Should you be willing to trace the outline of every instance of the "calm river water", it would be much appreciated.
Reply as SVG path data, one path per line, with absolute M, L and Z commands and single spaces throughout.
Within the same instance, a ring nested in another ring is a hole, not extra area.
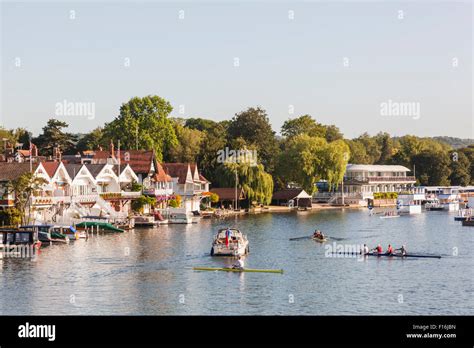
M 308 315 L 432 314 L 474 314 L 474 227 L 463 227 L 452 219 L 454 215 L 446 212 L 425 212 L 420 215 L 403 217 L 396 219 L 381 219 L 377 216 L 369 216 L 367 210 L 354 210 L 349 209 L 313 212 L 270 213 L 217 220 L 202 220 L 199 224 L 162 226 L 154 229 L 138 229 L 120 234 L 102 235 L 65 245 L 55 245 L 43 249 L 36 261 L 8 259 L 0 260 L 0 314 L 27 315 L 84 315 L 88 314 L 119 315 Z M 289 241 L 290 237 L 303 236 L 311 233 L 316 226 L 331 237 L 346 238 L 338 243 L 367 243 L 370 247 L 380 243 L 385 247 L 389 243 L 398 246 L 405 242 L 409 251 L 447 255 L 440 259 L 406 259 L 370 258 L 361 261 L 356 258 L 325 257 L 325 246 L 311 240 Z M 219 267 L 231 264 L 233 259 L 210 257 L 209 253 L 213 235 L 217 229 L 229 226 L 238 228 L 249 236 L 251 253 L 246 258 L 246 266 L 253 268 L 284 268 L 284 274 L 198 272 L 188 268 L 195 266 Z

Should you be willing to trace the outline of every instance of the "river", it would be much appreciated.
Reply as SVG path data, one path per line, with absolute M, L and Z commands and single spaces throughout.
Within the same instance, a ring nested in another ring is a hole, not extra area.
M 381 219 L 376 215 L 370 216 L 367 210 L 346 209 L 305 212 L 267 213 L 216 220 L 202 220 L 199 224 L 162 226 L 152 229 L 137 229 L 120 234 L 105 234 L 65 245 L 54 245 L 43 248 L 35 261 L 5 258 L 0 261 L 0 315 L 278 315 L 444 315 L 474 315 L 474 228 L 461 226 L 449 212 L 431 212 L 394 219 Z M 217 228 L 236 227 L 249 236 L 250 254 L 244 259 L 248 268 L 284 268 L 284 274 L 205 272 L 192 271 L 193 266 L 218 267 L 232 264 L 232 259 L 209 256 L 212 238 Z M 385 249 L 389 242 L 397 247 L 405 243 L 409 251 L 444 255 L 441 259 L 342 258 L 328 257 L 324 250 L 333 243 L 320 244 L 310 240 L 288 241 L 292 237 L 309 235 L 316 227 L 330 236 L 344 239 L 337 243 L 376 245 L 380 242 Z

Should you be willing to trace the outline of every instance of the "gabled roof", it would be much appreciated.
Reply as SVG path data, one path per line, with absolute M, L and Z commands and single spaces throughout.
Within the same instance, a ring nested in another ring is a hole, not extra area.
M 96 179 L 97 177 L 106 165 L 107 164 L 85 164 L 85 166 L 89 171 L 94 178 Z
M 173 178 L 178 178 L 178 184 L 185 184 L 187 181 L 188 170 L 191 166 L 187 163 L 163 163 L 163 167 L 168 175 Z
M 137 174 L 148 174 L 152 166 L 154 159 L 154 150 L 120 150 L 120 160 L 121 164 L 129 164 L 133 171 Z M 95 152 L 92 158 L 97 161 L 101 160 L 105 160 L 112 157 L 110 151 L 95 151 Z M 118 151 L 119 150 L 115 151 L 115 156 L 118 157 Z
M 207 179 L 201 174 L 199 174 L 199 177 L 201 181 L 207 183 L 212 183 Z
M 235 200 L 235 188 L 214 188 L 209 191 L 216 194 L 219 196 L 219 201 L 222 201 Z M 246 197 L 245 192 L 241 187 L 240 191 L 238 188 L 237 193 L 239 197 L 238 200 L 244 200 Z
M 20 163 L 16 162 L 10 163 L 4 162 L 0 162 L 0 181 L 9 181 L 14 180 L 26 173 L 30 171 L 30 163 Z M 37 162 L 32 164 L 33 171 L 35 171 L 39 165 Z
M 289 200 L 299 198 L 311 198 L 311 196 L 304 190 L 300 188 L 294 188 L 290 189 L 286 189 L 277 191 L 273 193 L 272 199 L 277 200 Z
M 160 163 L 157 163 L 154 180 L 157 182 L 171 182 L 172 180 L 171 176 L 166 173 L 164 168 L 163 167 Z
M 82 164 L 64 164 L 65 167 L 67 172 L 71 179 L 74 179 L 75 177 L 80 171 L 83 166 Z
M 54 178 L 53 177 L 57 170 L 60 164 L 60 162 L 42 162 L 42 165 L 46 171 L 50 178 Z

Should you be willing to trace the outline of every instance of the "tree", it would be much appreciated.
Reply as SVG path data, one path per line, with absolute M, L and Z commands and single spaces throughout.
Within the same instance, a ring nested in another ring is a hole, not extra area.
M 349 161 L 350 163 L 359 164 L 370 164 L 371 159 L 368 155 L 365 147 L 363 143 L 359 141 L 355 140 L 346 140 L 347 145 L 349 146 L 350 152 L 350 157 Z
M 200 144 L 200 148 L 198 158 L 198 162 L 200 166 L 200 169 L 204 176 L 212 182 L 217 184 L 218 181 L 216 168 L 220 165 L 217 161 L 218 151 L 224 150 L 227 140 L 227 135 L 226 128 L 220 123 L 216 123 L 214 126 L 204 131 L 202 140 Z
M 462 153 L 466 156 L 470 163 L 470 179 L 471 177 L 470 183 L 473 184 L 474 184 L 474 145 L 468 145 L 470 146 L 463 148 L 461 148 L 457 151 Z
M 339 129 L 339 128 L 333 125 L 326 126 L 316 122 L 311 116 L 306 114 L 302 116 L 292 119 L 285 121 L 281 129 L 281 134 L 284 136 L 289 138 L 297 135 L 306 134 L 313 137 L 320 137 L 324 138 L 329 142 L 344 138 L 343 137 Z
M 89 133 L 84 135 L 85 136 L 80 137 L 76 145 L 76 151 L 96 150 L 100 147 L 105 147 L 109 145 L 110 139 L 106 139 L 104 136 L 103 130 L 101 127 L 97 127 Z
M 200 118 L 190 118 L 185 120 L 185 127 L 198 130 L 202 132 L 211 130 L 212 129 L 217 125 L 217 122 L 211 120 Z
M 31 132 L 30 132 L 23 128 L 17 128 L 13 133 L 14 136 L 17 143 L 23 144 L 22 147 L 22 149 L 29 149 L 29 143 L 31 138 L 33 137 Z
M 323 161 L 325 157 L 324 153 L 327 147 L 327 143 L 325 139 L 321 137 L 312 137 L 306 134 L 301 134 L 288 139 L 285 145 L 285 149 L 279 156 L 277 171 L 279 178 L 286 184 L 293 182 L 301 186 L 306 191 L 311 194 L 315 191 L 315 183 L 320 180 L 322 175 Z
M 311 194 L 316 190 L 316 182 L 322 179 L 327 180 L 329 185 L 336 187 L 342 181 L 350 155 L 350 151 L 349 147 L 344 140 L 338 140 L 328 143 L 323 137 L 312 137 L 306 134 L 302 134 L 288 139 L 284 150 L 280 155 L 277 168 L 278 178 L 286 184 L 291 182 L 299 185 L 306 191 Z
M 0 224 L 2 227 L 5 226 L 17 226 L 21 224 L 22 220 L 22 216 L 18 209 L 17 210 L 14 206 L 3 210 L 0 210 Z
M 116 119 L 111 122 L 106 124 L 103 131 L 106 139 L 119 139 L 124 149 L 143 149 L 148 150 L 153 149 L 159 161 L 163 160 L 163 154 L 168 152 L 171 147 L 177 145 L 177 139 L 172 122 L 168 117 L 172 110 L 171 104 L 163 98 L 156 96 L 147 96 L 142 98 L 134 97 L 120 107 L 120 112 Z
M 12 131 L 6 129 L 0 126 L 0 150 L 2 155 L 5 151 L 5 146 L 6 144 L 8 149 L 8 144 L 13 145 L 17 142 L 17 140 Z
M 367 157 L 367 164 L 372 164 L 376 163 L 380 160 L 381 154 L 381 147 L 373 137 L 370 137 L 368 133 L 365 133 L 360 136 L 354 140 L 362 144 L 362 145 L 365 149 Z
M 251 107 L 246 110 L 235 115 L 229 124 L 228 131 L 229 140 L 238 138 L 242 138 L 245 142 L 247 146 L 255 146 L 258 152 L 258 156 L 264 166 L 268 172 L 273 172 L 275 158 L 278 153 L 278 147 L 275 137 L 275 133 L 272 128 L 265 110 L 259 107 L 255 108 Z M 233 150 L 239 150 L 237 147 Z
M 171 146 L 169 153 L 165 155 L 166 159 L 172 162 L 196 162 L 197 159 L 200 152 L 200 146 L 202 141 L 204 137 L 204 133 L 200 130 L 188 128 L 176 122 L 174 126 L 176 135 L 178 140 L 176 144 Z
M 27 172 L 18 177 L 17 179 L 8 182 L 7 187 L 7 194 L 14 194 L 14 205 L 16 209 L 17 209 L 21 216 L 21 221 L 23 225 L 28 224 L 30 219 L 31 204 L 31 200 L 35 192 L 41 191 L 43 185 L 47 183 L 43 178 L 37 178 L 33 173 Z
M 342 181 L 345 173 L 348 160 L 350 156 L 350 150 L 346 143 L 342 140 L 336 140 L 328 144 L 323 154 L 323 159 L 321 171 L 321 176 L 328 181 L 329 187 L 333 187 L 337 188 Z
M 450 166 L 451 172 L 449 178 L 451 185 L 465 186 L 469 185 L 471 180 L 470 169 L 471 164 L 468 158 L 464 153 L 460 152 L 453 152 L 450 154 L 451 162 Z
M 424 151 L 412 157 L 413 164 L 416 166 L 416 175 L 420 184 L 430 186 L 449 186 L 450 184 L 449 176 L 451 175 L 450 164 L 450 160 L 448 154 L 445 152 L 440 152 Z
M 217 169 L 219 183 L 221 187 L 234 187 L 236 182 L 236 172 L 239 186 L 243 189 L 250 203 L 255 202 L 258 204 L 270 204 L 273 192 L 273 179 L 271 175 L 265 172 L 263 164 L 253 165 L 249 163 L 227 163 L 220 165 Z
M 59 147 L 61 151 L 66 154 L 70 153 L 74 150 L 74 146 L 75 138 L 72 134 L 64 132 L 63 129 L 68 127 L 68 123 L 54 119 L 50 119 L 45 127 L 43 127 L 43 133 L 33 140 L 33 142 L 38 148 L 40 154 L 49 156 L 53 156 L 53 150 L 55 147 Z
M 389 134 L 380 132 L 380 133 L 375 136 L 375 141 L 377 142 L 378 146 L 380 149 L 380 156 L 378 160 L 377 159 L 376 164 L 387 164 L 388 162 L 391 158 L 393 154 L 393 142 Z

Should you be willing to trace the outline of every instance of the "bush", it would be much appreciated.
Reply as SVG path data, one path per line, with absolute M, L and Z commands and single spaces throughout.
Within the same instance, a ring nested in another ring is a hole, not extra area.
M 143 212 L 143 208 L 147 205 L 150 205 L 153 209 L 156 203 L 156 199 L 154 197 L 150 197 L 142 195 L 138 199 L 133 201 L 132 204 L 132 209 L 134 212 L 141 213 Z
M 396 199 L 398 196 L 399 195 L 395 192 L 377 192 L 375 193 L 374 194 L 374 199 Z
M 210 196 L 210 202 L 213 203 L 218 203 L 219 199 L 219 197 L 216 193 L 212 193 Z
M 0 211 L 0 225 L 5 226 L 16 226 L 21 224 L 21 214 L 19 210 L 15 208 L 11 207 L 13 208 L 8 208 L 4 210 Z

